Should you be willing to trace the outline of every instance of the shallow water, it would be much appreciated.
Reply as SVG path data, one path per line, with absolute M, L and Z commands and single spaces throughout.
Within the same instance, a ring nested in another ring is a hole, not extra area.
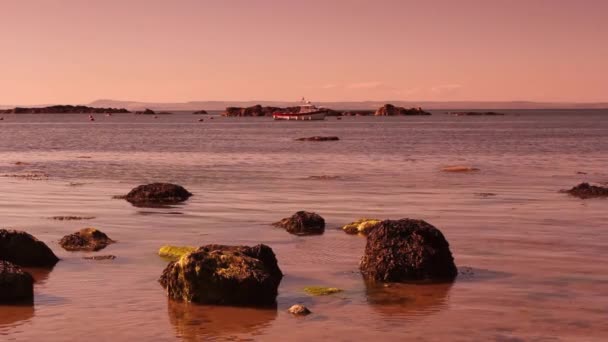
M 569 340 L 602 341 L 608 339 L 607 199 L 580 200 L 558 192 L 584 181 L 608 182 L 608 111 L 509 111 L 505 117 L 454 117 L 437 113 L 430 117 L 329 119 L 322 122 L 274 122 L 265 118 L 218 118 L 197 122 L 199 117 L 186 114 L 152 117 L 127 115 L 101 116 L 89 123 L 86 115 L 6 115 L 0 126 L 0 226 L 25 230 L 47 243 L 62 260 L 52 271 L 32 270 L 36 278 L 34 307 L 0 306 L 0 340 L 83 340 L 287 340 L 330 339 L 338 341 L 381 339 L 540 341 Z M 248 244 L 266 243 L 274 249 L 284 274 L 276 310 L 202 306 L 170 302 L 157 280 L 167 262 L 155 255 L 163 244 L 201 245 L 209 243 Z M 422 218 L 440 228 L 449 241 L 461 274 L 454 284 L 367 286 L 357 271 L 366 240 L 334 229 L 361 216 L 384 218 Z M 124 194 L 136 185 L 153 181 L 177 182 L 195 194 L 187 203 L 169 208 L 138 208 L 111 196 Z M 97 253 L 117 255 L 114 261 L 90 261 L 81 258 L 92 253 L 66 252 L 56 242 L 63 236 L 86 226 L 98 227 L 118 242 Z M 299 210 L 315 211 L 325 217 L 328 228 L 323 236 L 297 237 L 268 225 Z M 328 297 L 310 297 L 302 291 L 308 285 L 338 286 L 346 291 Z M 293 317 L 285 311 L 294 303 L 305 303 L 314 313 L 304 318 Z M 292 139 L 315 135 L 338 135 L 338 142 L 299 142 Z M 481 169 L 472 173 L 444 173 L 441 167 L 464 164 Z M 95 216 L 87 221 L 50 221 L 49 216 Z M 48 176 L 28 178 L 18 176 L 31 173 Z M 307 179 L 323 175 L 340 177 L 332 179 Z

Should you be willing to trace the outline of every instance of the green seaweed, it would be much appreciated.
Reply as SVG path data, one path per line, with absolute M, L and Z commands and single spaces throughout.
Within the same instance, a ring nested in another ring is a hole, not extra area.
M 304 288 L 304 292 L 305 292 L 310 295 L 315 296 L 322 296 L 329 295 L 341 292 L 343 291 L 342 289 L 331 287 L 313 286 L 309 286 Z
M 344 226 L 342 228 L 346 233 L 353 234 L 366 234 L 379 224 L 382 220 L 367 218 L 360 218 L 359 220 L 355 221 Z
M 162 246 L 159 250 L 158 255 L 164 258 L 169 259 L 174 261 L 178 260 L 183 256 L 196 250 L 196 247 L 186 246 L 173 246 L 168 245 Z

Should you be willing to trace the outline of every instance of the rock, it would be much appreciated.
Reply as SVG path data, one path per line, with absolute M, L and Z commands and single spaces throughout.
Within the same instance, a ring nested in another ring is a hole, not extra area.
M 184 255 L 193 252 L 198 248 L 187 246 L 173 246 L 165 245 L 160 248 L 158 254 L 161 257 L 175 261 L 180 259 Z
M 49 219 L 54 220 L 64 221 L 83 220 L 88 220 L 95 219 L 95 217 L 93 216 L 52 216 L 54 217 L 49 217 Z
M 191 253 L 184 255 L 179 261 L 171 262 L 165 269 L 159 281 L 166 290 L 169 297 L 173 299 L 206 304 L 256 306 L 276 305 L 276 297 L 278 293 L 278 287 L 283 276 L 274 253 L 270 247 L 262 244 L 253 247 L 243 246 L 209 245 L 203 246 Z
M 373 114 L 376 116 L 386 116 L 409 115 L 431 115 L 431 113 L 424 111 L 421 107 L 415 108 L 407 109 L 403 107 L 398 107 L 391 104 L 386 104 L 380 108 Z
M 309 286 L 304 288 L 304 292 L 305 292 L 310 295 L 315 296 L 322 296 L 329 295 L 341 292 L 343 291 L 342 289 L 330 287 L 313 286 Z
M 282 220 L 273 224 L 274 226 L 286 229 L 289 233 L 297 235 L 306 235 L 323 234 L 325 227 L 325 220 L 319 215 L 313 212 L 299 211 L 290 217 L 282 219 Z
M 102 249 L 115 242 L 104 233 L 94 228 L 85 228 L 77 232 L 63 237 L 58 243 L 65 249 L 69 251 L 97 251 Z
M 583 199 L 601 197 L 608 197 L 608 187 L 606 187 L 591 185 L 588 183 L 582 183 L 566 191 L 566 192 L 573 196 L 578 197 Z
M 34 281 L 32 276 L 28 273 L 23 271 L 19 266 L 15 265 L 8 261 L 0 260 L 0 304 L 24 302 L 33 302 L 33 285 Z
M 107 260 L 112 260 L 116 259 L 116 256 L 112 255 L 98 255 L 100 256 L 95 256 L 83 257 L 83 259 L 88 260 L 100 261 Z
M 136 204 L 174 204 L 185 201 L 189 198 L 192 194 L 182 187 L 183 186 L 167 183 L 151 183 L 153 184 L 141 185 L 131 190 L 124 198 L 131 203 Z
M 271 116 L 276 112 L 293 113 L 298 113 L 300 108 L 298 107 L 288 107 L 284 108 L 278 107 L 272 107 L 270 106 L 264 107 L 258 104 L 250 107 L 227 107 L 225 111 L 222 115 L 225 116 L 250 117 Z
M 310 314 L 311 312 L 308 308 L 304 306 L 299 304 L 295 304 L 288 309 L 288 312 L 295 315 L 302 315 L 302 316 Z
M 384 220 L 368 236 L 364 254 L 360 264 L 360 269 L 366 279 L 385 282 L 430 281 L 452 281 L 457 275 L 457 269 L 448 243 L 442 233 L 437 228 L 422 220 L 403 219 L 399 220 Z
M 143 115 L 155 115 L 156 113 L 156 112 L 150 109 L 147 109 L 147 108 L 143 111 L 138 111 L 134 114 Z
M 479 171 L 479 169 L 474 167 L 462 165 L 458 165 L 454 166 L 451 166 L 443 167 L 441 170 L 445 172 L 474 172 Z
M 196 111 L 191 114 L 198 115 L 203 115 L 208 114 L 208 112 L 204 110 L 198 110 L 200 111 Z
M 31 235 L 25 232 L 12 230 L 0 229 L 0 260 L 5 260 L 23 267 L 53 267 L 59 260 L 48 246 Z
M 309 137 L 299 138 L 295 140 L 298 141 L 314 141 L 318 142 L 323 141 L 336 141 L 340 140 L 339 137 L 335 136 L 312 136 L 314 137 Z
M 363 218 L 358 219 L 360 220 L 355 221 L 344 226 L 342 228 L 346 233 L 351 234 L 359 234 L 368 235 L 372 230 L 378 226 L 381 221 L 377 219 Z
M 98 108 L 85 106 L 59 105 L 55 106 L 44 107 L 36 108 L 23 108 L 17 107 L 13 109 L 4 110 L 0 110 L 0 113 L 27 114 L 54 113 L 63 114 L 92 113 L 130 113 L 129 111 L 123 108 Z
M 341 176 L 333 175 L 322 175 L 318 176 L 310 176 L 305 179 L 309 180 L 336 180 L 341 179 Z

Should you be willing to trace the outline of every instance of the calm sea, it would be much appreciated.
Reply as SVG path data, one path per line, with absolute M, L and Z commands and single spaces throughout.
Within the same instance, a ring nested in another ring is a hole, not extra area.
M 5 115 L 0 124 L 0 227 L 24 230 L 46 242 L 62 260 L 51 271 L 31 270 L 36 276 L 34 307 L 0 306 L 0 340 L 36 341 L 237 340 L 380 340 L 603 341 L 608 340 L 608 199 L 580 200 L 558 192 L 584 181 L 608 183 L 608 111 L 594 110 L 548 111 L 510 111 L 505 116 L 456 117 L 437 112 L 431 117 L 351 117 L 315 122 L 275 122 L 266 118 L 228 118 L 178 114 L 155 117 L 130 115 L 98 116 L 90 123 L 85 115 Z M 274 249 L 285 276 L 281 284 L 277 310 L 269 310 L 191 305 L 169 301 L 157 280 L 167 263 L 155 254 L 163 244 L 200 245 L 209 243 L 248 244 L 266 243 Z M 367 287 L 357 270 L 366 238 L 347 235 L 336 228 L 362 216 L 381 218 L 421 218 L 440 228 L 448 240 L 462 275 L 451 285 L 395 285 L 385 288 Z M 124 194 L 139 184 L 158 181 L 179 183 L 196 195 L 184 204 L 168 208 L 137 208 L 112 196 Z M 88 226 L 97 227 L 119 242 L 97 253 L 117 255 L 114 261 L 91 261 L 81 258 L 89 253 L 65 252 L 56 243 L 63 236 Z M 297 237 L 268 225 L 299 210 L 315 211 L 325 218 L 329 228 L 322 236 Z M 308 285 L 339 287 L 345 292 L 325 297 L 310 297 L 302 291 Z M 314 313 L 304 318 L 291 317 L 285 310 L 297 302 L 307 305 Z M 300 142 L 293 139 L 315 135 L 337 135 L 340 142 Z M 444 173 L 441 167 L 466 164 L 480 169 L 472 173 Z M 57 215 L 95 216 L 88 221 L 56 221 L 48 218 Z M 313 176 L 330 176 L 326 179 L 309 179 Z

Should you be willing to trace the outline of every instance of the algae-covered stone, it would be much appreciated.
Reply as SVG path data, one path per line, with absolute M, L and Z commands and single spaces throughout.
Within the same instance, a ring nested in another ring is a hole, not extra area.
M 349 234 L 362 234 L 366 235 L 370 233 L 375 227 L 377 227 L 381 220 L 375 219 L 366 218 L 362 218 L 358 220 L 341 227 L 345 232 Z
M 342 289 L 331 287 L 314 286 L 304 287 L 304 292 L 305 292 L 310 295 L 316 296 L 320 296 L 329 295 L 341 292 L 343 291 Z
M 325 220 L 319 215 L 313 212 L 299 211 L 290 217 L 282 219 L 282 220 L 273 224 L 274 226 L 283 228 L 291 234 L 300 235 L 309 235 L 322 234 L 325 229 Z
M 360 270 L 367 279 L 376 281 L 389 282 L 428 281 L 452 281 L 457 275 L 457 269 L 448 243 L 442 233 L 436 228 L 423 220 L 407 219 L 387 220 L 381 222 L 368 236 L 363 258 L 360 265 Z
M 169 259 L 174 261 L 178 260 L 183 256 L 196 250 L 196 247 L 186 246 L 173 246 L 168 245 L 162 246 L 159 250 L 158 255 L 164 258 Z
M 26 232 L 13 230 L 0 229 L 0 260 L 5 260 L 20 266 L 29 267 L 53 267 L 59 260 L 58 258 L 46 244 Z
M 65 249 L 69 251 L 97 251 L 102 249 L 115 242 L 115 241 L 111 239 L 104 233 L 95 228 L 84 228 L 77 232 L 63 237 L 58 243 Z
M 173 299 L 208 304 L 229 305 L 264 306 L 276 304 L 276 297 L 278 293 L 278 287 L 283 275 L 277 264 L 277 260 L 274 253 L 270 247 L 262 244 L 253 247 L 243 246 L 209 245 L 203 246 L 171 263 L 164 270 L 159 281 L 166 290 L 169 297 Z

